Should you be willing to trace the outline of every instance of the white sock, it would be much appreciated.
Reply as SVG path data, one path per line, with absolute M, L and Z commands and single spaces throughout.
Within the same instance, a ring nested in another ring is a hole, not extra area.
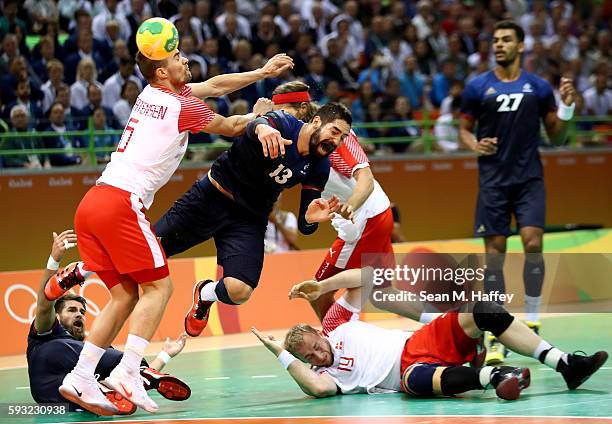
M 492 372 L 494 371 L 495 367 L 489 366 L 485 366 L 480 369 L 479 374 L 479 380 L 482 387 L 485 388 L 490 384 Z
M 217 282 L 211 283 L 204 285 L 200 292 L 200 296 L 201 300 L 206 301 L 218 301 L 218 298 L 216 294 L 215 289 L 218 283 L 218 280 Z
M 553 347 L 547 352 L 543 362 L 542 363 L 556 371 L 560 361 L 563 361 L 567 366 L 568 362 L 568 355 L 562 351 L 558 349 Z
M 131 372 L 138 372 L 145 350 L 149 343 L 147 340 L 133 334 L 129 334 L 127 340 L 124 353 L 121 361 L 119 365 L 122 366 L 127 370 Z
M 553 346 L 544 340 L 542 340 L 539 344 L 536 349 L 532 355 L 533 359 L 540 360 L 540 356 L 542 352 L 550 350 Z
M 532 297 L 525 294 L 525 306 L 527 315 L 526 316 L 526 320 L 532 322 L 537 322 L 539 318 L 539 310 L 541 303 L 542 296 Z
M 83 348 L 73 372 L 78 375 L 85 378 L 93 377 L 95 372 L 96 367 L 105 352 L 105 349 L 99 347 L 88 341 L 85 341 Z

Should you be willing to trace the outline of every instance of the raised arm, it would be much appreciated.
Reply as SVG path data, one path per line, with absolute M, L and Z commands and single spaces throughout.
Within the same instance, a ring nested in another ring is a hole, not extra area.
M 548 137 L 553 144 L 560 144 L 564 143 L 566 139 L 570 121 L 574 114 L 575 100 L 575 89 L 572 80 L 568 78 L 561 78 L 559 91 L 561 98 L 561 102 L 557 111 L 551 110 L 544 116 L 544 124 Z
M 53 242 L 50 255 L 49 260 L 41 278 L 37 296 L 37 304 L 35 320 L 35 328 L 37 333 L 43 333 L 49 331 L 52 327 L 55 320 L 54 301 L 47 300 L 44 293 L 44 289 L 47 282 L 57 271 L 60 263 L 67 249 L 75 245 L 77 240 L 77 237 L 73 230 L 66 230 L 59 235 L 53 231 Z
M 192 90 L 192 95 L 200 98 L 215 97 L 219 97 L 231 93 L 249 85 L 261 79 L 279 76 L 287 70 L 293 68 L 293 59 L 285 54 L 277 54 L 268 61 L 263 67 L 253 71 L 238 73 L 233 73 L 216 76 L 204 82 L 188 84 Z
M 305 394 L 319 398 L 332 396 L 336 395 L 338 389 L 332 378 L 325 374 L 319 374 L 315 372 L 307 365 L 284 350 L 280 343 L 274 337 L 260 333 L 254 326 L 251 330 L 268 350 L 275 355 L 286 369 L 294 380 Z M 286 363 L 281 362 L 286 360 Z

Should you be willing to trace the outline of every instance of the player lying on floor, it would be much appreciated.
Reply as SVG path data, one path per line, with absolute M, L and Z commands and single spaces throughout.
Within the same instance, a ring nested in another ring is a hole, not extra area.
M 387 330 L 359 320 L 362 298 L 361 269 L 348 270 L 320 282 L 307 281 L 294 286 L 290 293 L 290 299 L 302 298 L 312 301 L 324 293 L 341 288 L 348 289 L 327 311 L 322 321 L 323 332 L 305 324 L 299 324 L 290 329 L 283 344 L 253 328 L 253 332 L 268 349 L 274 354 L 305 393 L 318 398 L 342 394 L 398 392 L 403 391 L 413 396 L 453 395 L 471 390 L 495 387 L 498 398 L 516 400 L 530 383 L 529 369 L 504 366 L 467 367 L 462 365 L 475 359 L 478 342 L 484 331 L 491 331 L 505 346 L 522 355 L 533 357 L 561 374 L 570 390 L 577 388 L 605 363 L 609 356 L 602 350 L 591 356 L 565 353 L 552 346 L 511 315 L 501 306 L 493 302 L 477 302 L 470 313 L 447 312 L 412 334 L 396 330 Z
M 76 245 L 77 237 L 73 230 L 67 230 L 58 235 L 53 232 L 53 243 L 50 257 L 43 275 L 37 297 L 37 304 L 35 320 L 31 325 L 28 337 L 27 358 L 31 395 L 37 403 L 67 403 L 58 390 L 64 378 L 75 367 L 84 344 L 87 302 L 83 297 L 68 293 L 55 301 L 48 301 L 43 293 L 46 282 L 55 274 L 67 249 Z M 167 339 L 163 348 L 150 365 L 143 360 L 141 368 L 141 376 L 147 390 L 156 389 L 161 395 L 170 400 L 184 400 L 189 398 L 191 391 L 187 384 L 173 376 L 159 372 L 171 358 L 181 352 L 185 345 L 186 333 L 173 340 Z M 121 360 L 123 353 L 110 346 L 103 355 L 96 369 L 96 373 L 103 384 L 97 383 L 99 387 L 116 408 L 118 414 L 127 415 L 135 412 L 136 406 L 119 394 L 105 387 L 103 381 Z M 70 403 L 70 410 L 77 410 L 78 405 Z M 62 272 L 76 272 L 74 266 Z

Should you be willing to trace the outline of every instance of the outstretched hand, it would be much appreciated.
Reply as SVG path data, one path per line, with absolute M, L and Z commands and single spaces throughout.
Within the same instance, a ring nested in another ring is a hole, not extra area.
M 271 335 L 265 335 L 260 332 L 255 327 L 251 327 L 251 331 L 264 345 L 268 350 L 277 356 L 284 350 L 280 342 Z
M 306 221 L 309 223 L 320 222 L 324 222 L 329 220 L 333 217 L 333 213 L 337 211 L 340 205 L 339 200 L 336 196 L 334 196 L 328 200 L 327 199 L 319 198 L 312 201 L 309 205 L 307 210 L 305 214 Z
M 319 298 L 322 294 L 321 287 L 320 283 L 316 281 L 312 280 L 308 280 L 297 284 L 293 286 L 289 293 L 289 299 L 296 299 L 300 298 L 305 299 L 311 302 Z
M 280 154 L 282 157 L 285 153 L 285 146 L 293 143 L 294 141 L 283 138 L 278 130 L 268 125 L 260 124 L 256 127 L 255 131 L 263 148 L 264 157 L 269 157 L 273 159 L 277 158 Z
M 263 72 L 265 78 L 276 77 L 280 75 L 284 72 L 289 69 L 293 69 L 294 66 L 293 59 L 289 56 L 283 53 L 274 56 L 261 68 Z
M 264 115 L 269 112 L 273 110 L 273 103 L 270 99 L 262 97 L 263 98 L 259 98 L 253 107 L 253 113 L 258 116 Z
M 53 232 L 53 243 L 51 253 L 51 255 L 56 262 L 61 262 L 62 259 L 66 251 L 70 248 L 76 246 L 77 240 L 77 236 L 74 230 L 70 229 L 64 231 L 60 234 Z
M 178 355 L 183 349 L 185 347 L 187 335 L 185 332 L 182 332 L 176 340 L 171 340 L 168 336 L 162 349 L 164 351 L 171 357 Z
M 573 80 L 570 78 L 562 77 L 560 81 L 559 92 L 561 99 L 565 105 L 569 106 L 575 102 L 575 89 L 573 84 Z

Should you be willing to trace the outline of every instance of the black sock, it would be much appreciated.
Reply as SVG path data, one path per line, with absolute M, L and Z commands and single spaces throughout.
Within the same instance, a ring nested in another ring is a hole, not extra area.
M 233 302 L 229 296 L 227 289 L 224 283 L 224 278 L 220 279 L 215 288 L 215 295 L 216 293 L 218 299 L 223 303 L 231 305 L 237 305 L 237 304 Z
M 495 269 L 488 268 L 485 270 L 484 283 L 485 292 L 488 293 L 494 292 L 505 293 L 505 283 L 504 279 L 503 268 Z M 503 301 L 499 301 L 497 302 L 503 305 Z
M 538 297 L 541 295 L 545 272 L 545 265 L 542 253 L 527 253 L 525 259 L 523 274 L 523 277 L 526 295 L 532 297 Z
M 448 396 L 469 391 L 469 390 L 482 389 L 483 387 L 480 382 L 479 375 L 480 369 L 461 366 L 452 366 L 454 367 L 449 367 L 444 370 L 441 375 L 441 387 L 443 394 Z

